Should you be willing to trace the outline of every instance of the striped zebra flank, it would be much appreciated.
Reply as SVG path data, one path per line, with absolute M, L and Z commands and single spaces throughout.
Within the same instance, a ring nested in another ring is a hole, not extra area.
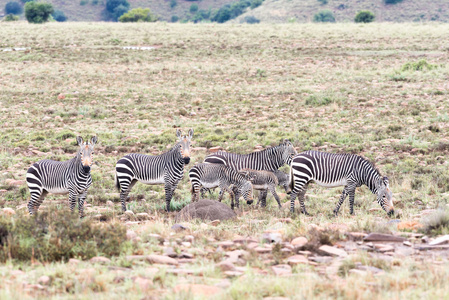
M 240 193 L 249 205 L 253 203 L 252 185 L 250 181 L 233 169 L 221 164 L 213 164 L 201 163 L 192 167 L 189 172 L 189 177 L 191 184 L 192 202 L 199 200 L 200 191 L 202 187 L 209 189 L 219 187 L 220 189 L 219 201 L 221 202 L 225 191 L 231 195 L 231 208 L 234 209 L 234 198 L 235 200 L 235 205 L 239 208 L 239 198 Z
M 264 150 L 247 154 L 239 154 L 220 151 L 210 155 L 205 158 L 204 163 L 223 164 L 228 166 L 236 170 L 247 168 L 254 170 L 264 170 L 273 171 L 277 170 L 285 164 L 289 165 L 293 156 L 297 154 L 291 142 L 285 139 L 280 145 L 268 148 Z
M 79 214 L 81 218 L 85 216 L 83 209 L 88 189 L 92 183 L 92 178 L 90 173 L 93 162 L 94 146 L 97 142 L 97 137 L 92 137 L 90 142 L 84 142 L 82 137 L 78 136 L 77 141 L 80 148 L 76 156 L 70 160 L 62 162 L 50 160 L 42 160 L 35 163 L 28 169 L 26 176 L 27 185 L 30 191 L 30 200 L 28 203 L 28 210 L 31 215 L 35 213 L 42 203 L 45 197 L 48 193 L 59 194 L 69 194 L 70 209 L 73 211 L 78 199 Z
M 278 181 L 277 185 L 283 188 L 287 194 L 290 194 L 291 190 L 290 189 L 290 181 L 289 174 L 279 170 L 275 170 L 277 171 L 268 171 L 273 173 L 276 177 Z M 267 194 L 268 190 L 264 189 L 266 190 L 260 190 L 259 195 L 257 206 L 260 202 L 261 203 L 263 208 L 266 204 Z
M 371 162 L 360 156 L 351 154 L 336 154 L 314 151 L 307 151 L 294 156 L 291 164 L 290 187 L 292 191 L 290 196 L 291 202 L 290 210 L 294 213 L 294 201 L 298 196 L 302 213 L 308 214 L 304 204 L 304 198 L 308 184 L 312 181 L 324 187 L 331 187 L 344 186 L 344 189 L 336 207 L 333 212 L 337 215 L 340 208 L 346 197 L 349 195 L 350 214 L 354 214 L 354 198 L 356 188 L 366 184 L 372 193 L 377 195 L 377 201 L 383 209 L 390 215 L 394 214 L 393 198 L 392 193 L 389 187 L 389 182 L 387 177 L 383 177 Z
M 279 182 L 274 172 L 262 170 L 254 170 L 246 168 L 241 170 L 238 172 L 246 178 L 251 181 L 254 190 L 265 191 L 265 192 L 270 191 L 273 196 L 276 200 L 278 204 L 279 208 L 281 208 L 280 199 L 276 192 L 276 187 L 279 183 Z M 262 207 L 266 207 L 266 197 L 261 204 Z M 257 206 L 260 202 L 260 198 L 257 204 Z
M 184 166 L 190 162 L 190 146 L 193 135 L 193 129 L 190 129 L 187 136 L 182 136 L 181 130 L 177 129 L 176 134 L 178 141 L 169 151 L 157 156 L 153 156 L 135 153 L 127 155 L 119 160 L 116 164 L 116 176 L 115 178 L 116 186 L 120 192 L 120 197 L 122 210 L 126 212 L 126 200 L 133 186 L 138 182 L 151 185 L 160 184 L 164 184 L 165 188 L 165 194 L 166 210 L 170 212 L 170 203 L 176 188 L 179 182 L 183 177 L 184 171 Z

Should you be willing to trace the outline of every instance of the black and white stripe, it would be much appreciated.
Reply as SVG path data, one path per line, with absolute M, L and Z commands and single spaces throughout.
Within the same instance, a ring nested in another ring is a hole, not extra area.
M 84 217 L 83 209 L 84 203 L 87 195 L 87 191 L 92 183 L 92 178 L 90 172 L 93 161 L 93 147 L 97 141 L 97 137 L 93 137 L 89 143 L 84 143 L 82 137 L 77 138 L 80 149 L 75 158 L 62 162 L 50 160 L 42 160 L 35 163 L 29 168 L 26 175 L 26 179 L 30 192 L 30 200 L 28 204 L 29 213 L 32 214 L 36 212 L 48 193 L 61 194 L 69 194 L 70 209 L 73 211 L 78 199 L 79 216 Z
M 236 170 L 247 168 L 255 170 L 264 170 L 273 171 L 277 170 L 285 164 L 290 164 L 292 157 L 297 154 L 297 153 L 290 141 L 286 140 L 284 142 L 277 146 L 266 149 L 261 151 L 248 154 L 239 154 L 220 151 L 210 155 L 205 158 L 204 163 L 223 164 L 228 166 Z
M 209 189 L 219 187 L 220 191 L 219 201 L 221 202 L 225 191 L 231 195 L 231 208 L 234 209 L 234 197 L 235 195 L 236 206 L 239 207 L 239 195 L 241 194 L 249 205 L 253 202 L 252 185 L 245 177 L 233 169 L 221 164 L 212 164 L 202 163 L 196 165 L 189 170 L 189 177 L 192 187 L 191 191 L 192 193 L 192 201 L 196 201 L 199 200 L 200 189 L 203 187 Z
M 294 200 L 298 195 L 302 212 L 307 214 L 304 202 L 304 196 L 309 182 L 313 181 L 324 187 L 331 187 L 344 186 L 344 190 L 336 207 L 333 214 L 337 215 L 340 207 L 349 194 L 350 213 L 353 214 L 354 197 L 356 188 L 366 184 L 373 194 L 377 194 L 377 201 L 388 214 L 393 214 L 394 212 L 392 193 L 389 188 L 388 177 L 382 177 L 377 169 L 367 160 L 361 156 L 350 154 L 336 154 L 314 151 L 307 151 L 297 155 L 292 159 L 290 180 L 291 194 L 291 212 L 294 212 Z
M 179 128 L 176 133 L 179 140 L 172 149 L 165 153 L 155 156 L 140 154 L 129 154 L 119 160 L 116 165 L 116 186 L 119 190 L 122 210 L 126 212 L 126 200 L 128 195 L 135 183 L 140 182 L 151 185 L 158 184 L 165 184 L 165 192 L 166 210 L 170 212 L 170 203 L 175 190 L 179 182 L 183 177 L 185 163 L 188 164 L 190 160 L 190 142 L 194 132 L 190 128 L 188 136 L 182 136 Z
M 273 173 L 276 177 L 278 181 L 277 185 L 283 187 L 286 193 L 289 194 L 291 191 L 289 185 L 290 181 L 289 176 L 289 174 L 279 170 L 275 170 L 277 171 L 268 171 Z M 259 197 L 257 205 L 259 205 L 259 203 L 262 203 L 263 208 L 266 204 L 267 194 L 268 190 L 261 190 L 259 194 Z
M 281 208 L 280 199 L 277 194 L 275 189 L 279 182 L 274 172 L 261 170 L 254 170 L 246 168 L 239 171 L 239 173 L 243 175 L 247 179 L 251 181 L 254 190 L 264 191 L 265 192 L 270 191 L 276 200 L 278 204 L 279 208 Z M 266 198 L 262 200 L 262 207 L 266 207 Z M 259 198 L 258 206 L 261 199 Z

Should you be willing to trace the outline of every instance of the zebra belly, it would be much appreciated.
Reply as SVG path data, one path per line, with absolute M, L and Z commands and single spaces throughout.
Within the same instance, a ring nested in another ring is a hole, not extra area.
M 264 184 L 260 185 L 253 184 L 253 189 L 258 190 L 263 190 L 268 189 L 268 184 Z
M 210 182 L 201 182 L 201 183 L 204 188 L 209 188 L 207 189 L 218 187 L 219 185 L 219 181 L 217 180 L 218 181 Z
M 160 184 L 164 184 L 165 182 L 164 177 L 162 176 L 154 179 L 150 179 L 142 180 L 144 179 L 139 179 L 139 181 L 145 184 L 152 185 Z
M 314 183 L 315 181 L 318 185 L 329 188 L 341 186 L 345 186 L 347 185 L 347 181 L 346 179 L 342 179 L 338 181 L 330 182 L 332 183 L 327 183 L 314 179 Z
M 68 189 L 64 188 L 45 188 L 43 189 L 50 193 L 57 194 L 67 194 L 69 193 Z

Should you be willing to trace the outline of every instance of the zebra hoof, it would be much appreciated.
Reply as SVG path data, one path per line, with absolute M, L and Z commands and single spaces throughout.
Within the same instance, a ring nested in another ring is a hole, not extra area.
M 333 212 L 334 217 L 338 217 L 338 212 L 339 211 L 335 210 Z
M 312 216 L 306 211 L 302 211 L 303 214 L 307 216 Z

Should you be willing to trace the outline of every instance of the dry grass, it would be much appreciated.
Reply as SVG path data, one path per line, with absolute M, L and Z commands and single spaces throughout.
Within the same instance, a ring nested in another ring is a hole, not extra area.
M 249 153 L 258 145 L 275 145 L 285 138 L 290 139 L 299 151 L 311 149 L 358 153 L 372 160 L 389 179 L 402 220 L 421 221 L 420 210 L 447 206 L 449 198 L 448 154 L 449 146 L 449 105 L 447 101 L 448 53 L 449 46 L 445 34 L 449 28 L 443 24 L 376 24 L 365 26 L 350 24 L 328 25 L 243 25 L 117 24 L 67 23 L 35 26 L 23 23 L 0 25 L 0 49 L 11 47 L 28 47 L 28 51 L 0 52 L 0 123 L 2 127 L 0 138 L 0 205 L 16 209 L 18 219 L 25 216 L 24 205 L 30 196 L 25 186 L 12 187 L 7 180 L 24 180 L 27 168 L 35 161 L 45 158 L 63 160 L 71 158 L 75 150 L 74 136 L 98 134 L 99 140 L 92 174 L 94 182 L 88 193 L 88 218 L 98 213 L 101 207 L 108 223 L 120 221 L 121 215 L 113 182 L 115 161 L 128 152 L 160 153 L 175 141 L 174 127 L 195 128 L 194 147 L 221 146 L 230 151 Z M 268 210 L 254 210 L 244 204 L 237 220 L 206 228 L 197 221 L 187 224 L 196 239 L 191 251 L 213 253 L 208 255 L 197 254 L 197 261 L 186 267 L 203 270 L 204 276 L 175 276 L 160 268 L 150 292 L 145 295 L 170 298 L 173 287 L 184 281 L 211 284 L 219 283 L 224 276 L 213 265 L 223 257 L 207 239 L 225 240 L 234 238 L 236 234 L 258 238 L 265 230 L 280 230 L 286 240 L 302 235 L 313 237 L 313 226 L 329 229 L 332 244 L 348 230 L 376 231 L 396 231 L 384 212 L 372 209 L 380 208 L 366 187 L 356 190 L 355 217 L 349 215 L 346 203 L 337 219 L 331 215 L 342 189 L 326 189 L 312 185 L 307 194 L 306 204 L 312 217 L 294 215 L 290 224 L 281 223 L 278 219 L 291 216 L 287 211 L 277 211 L 270 196 Z M 294 298 L 353 298 L 418 297 L 425 290 L 428 298 L 437 298 L 447 294 L 447 264 L 443 257 L 441 265 L 405 260 L 399 266 L 393 265 L 382 277 L 333 277 L 320 269 L 307 266 L 294 268 L 292 277 L 281 278 L 257 273 L 256 267 L 270 269 L 263 258 L 254 257 L 249 263 L 250 271 L 223 290 L 223 298 L 282 296 Z M 144 295 L 130 278 L 147 274 L 151 266 L 144 263 L 130 263 L 118 255 L 109 266 L 90 265 L 87 261 L 75 266 L 59 263 L 36 265 L 11 261 L 0 267 L 0 298 L 48 297 L 61 298 L 79 297 L 120 298 L 124 296 L 141 299 Z M 164 246 L 147 236 L 156 232 L 174 244 L 187 233 L 172 234 L 173 215 L 163 213 L 163 187 L 137 184 L 132 191 L 129 206 L 134 212 L 148 212 L 155 219 L 142 225 L 130 225 L 142 239 L 133 249 L 133 254 L 159 253 Z M 21 289 L 23 282 L 33 285 L 43 273 L 54 278 L 50 287 L 42 291 Z M 43 203 L 43 209 L 68 209 L 66 197 L 49 195 Z M 178 204 L 190 201 L 189 185 L 185 177 L 173 198 Z M 404 70 L 404 66 L 423 60 L 436 67 L 429 70 Z M 202 160 L 207 153 L 200 149 L 193 153 L 191 165 Z M 123 50 L 123 46 L 155 46 L 151 51 Z M 14 275 L 11 271 L 22 267 L 26 274 Z M 94 277 L 81 270 L 93 267 Z M 112 207 L 104 205 L 109 199 L 116 204 Z M 332 234 L 338 229 L 342 232 L 341 236 Z

